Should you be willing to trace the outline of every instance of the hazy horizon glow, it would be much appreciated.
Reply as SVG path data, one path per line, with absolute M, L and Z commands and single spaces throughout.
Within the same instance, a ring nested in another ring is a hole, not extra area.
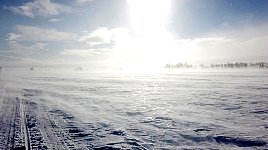
M 192 0 L 178 1 L 172 0 L 120 0 L 107 2 L 102 0 L 78 0 L 74 1 L 48 0 L 30 0 L 23 2 L 20 0 L 4 2 L 1 4 L 0 53 L 0 61 L 4 64 L 45 64 L 87 64 L 93 66 L 105 67 L 104 66 L 125 68 L 129 67 L 134 68 L 152 68 L 162 66 L 166 63 L 191 62 L 240 61 L 264 61 L 268 60 L 267 44 L 268 36 L 268 12 L 266 7 L 268 4 L 265 0 L 256 2 L 248 0 L 242 1 L 225 0 L 221 1 L 206 0 L 201 2 L 197 2 Z

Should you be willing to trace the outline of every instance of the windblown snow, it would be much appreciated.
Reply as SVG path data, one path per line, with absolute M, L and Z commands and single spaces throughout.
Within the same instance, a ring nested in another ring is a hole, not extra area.
M 178 71 L 174 73 L 148 74 L 104 73 L 76 72 L 34 71 L 27 70 L 18 72 L 15 68 L 0 72 L 0 149 L 10 149 L 24 147 L 29 150 L 40 149 L 160 149 L 268 149 L 268 70 L 249 70 L 245 69 L 207 70 L 196 71 L 190 70 Z

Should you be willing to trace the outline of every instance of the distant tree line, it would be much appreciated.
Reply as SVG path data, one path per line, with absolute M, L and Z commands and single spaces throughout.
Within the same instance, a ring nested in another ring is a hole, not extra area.
M 194 65 L 189 64 L 185 62 L 186 63 L 180 63 L 182 62 L 175 64 L 167 64 L 166 63 L 165 68 L 192 68 L 193 66 Z
M 217 64 L 210 64 L 210 68 L 246 68 L 250 67 L 251 68 L 268 68 L 268 64 L 263 62 L 258 62 L 254 63 L 252 62 L 248 63 L 240 62 L 236 62 L 234 63 Z M 201 68 L 205 66 L 201 65 L 200 68 L 201 66 Z
M 216 63 L 211 63 L 210 65 L 204 64 L 199 64 L 200 68 L 268 68 L 268 63 L 262 62 L 253 62 L 255 63 L 251 62 L 249 63 L 241 62 L 237 62 L 233 63 L 227 62 L 229 63 L 220 63 L 222 64 Z M 187 62 L 183 63 L 179 62 L 181 63 L 173 64 L 167 64 L 166 63 L 165 68 L 195 68 L 195 66 L 191 64 L 185 63 Z

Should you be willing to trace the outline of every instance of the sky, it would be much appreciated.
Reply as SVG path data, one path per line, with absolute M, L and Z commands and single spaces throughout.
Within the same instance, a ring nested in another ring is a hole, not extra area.
M 167 63 L 176 63 L 180 62 L 201 63 L 223 62 L 234 61 L 268 61 L 268 1 L 264 0 L 172 0 L 11 0 L 0 0 L 0 63 L 4 65 L 13 64 L 21 65 L 24 64 L 38 64 L 42 65 L 55 64 L 85 64 L 93 66 L 128 67 L 143 67 L 162 66 Z

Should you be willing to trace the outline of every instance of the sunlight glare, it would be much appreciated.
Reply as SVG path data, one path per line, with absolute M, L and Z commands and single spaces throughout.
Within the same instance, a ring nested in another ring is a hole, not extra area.
M 166 26 L 169 20 L 169 16 L 171 7 L 171 3 L 170 0 L 127 0 L 130 8 L 130 13 L 132 32 L 132 37 L 129 42 L 122 47 L 121 44 L 120 48 L 125 50 L 122 55 L 124 59 L 122 62 L 122 66 L 130 66 L 135 69 L 139 68 L 144 70 L 150 68 L 162 66 L 167 61 L 168 57 L 167 55 L 169 50 L 174 49 L 174 43 L 172 35 L 167 31 Z
M 168 21 L 168 19 L 170 11 L 171 4 L 170 0 L 127 0 L 130 6 L 130 11 L 132 27 L 134 31 L 138 34 L 155 34 L 155 31 L 159 30 L 161 31 L 165 30 L 165 26 Z

